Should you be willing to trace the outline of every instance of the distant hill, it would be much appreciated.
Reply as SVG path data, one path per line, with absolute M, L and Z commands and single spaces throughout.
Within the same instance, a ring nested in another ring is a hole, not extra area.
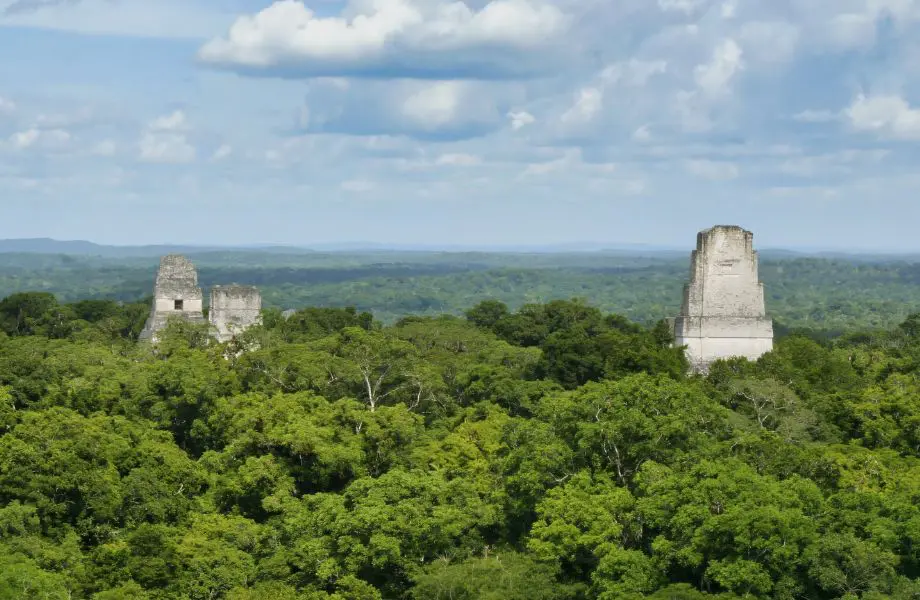
M 115 246 L 97 244 L 92 242 L 79 240 L 71 241 L 64 241 L 47 238 L 34 238 L 30 239 L 14 239 L 0 240 L 0 253 L 39 254 L 53 254 L 94 256 L 112 258 L 153 257 L 172 253 L 189 254 L 198 254 L 206 252 L 215 252 L 238 251 L 272 253 L 299 253 L 310 252 L 310 250 L 300 248 L 280 246 L 254 246 L 244 247 L 177 245 L 167 245 Z
M 683 249 L 671 247 L 640 244 L 581 243 L 516 245 L 485 244 L 481 245 L 458 245 L 392 244 L 363 242 L 318 243 L 308 247 L 284 245 L 247 245 L 235 246 L 172 244 L 125 246 L 102 245 L 83 240 L 65 241 L 46 238 L 0 240 L 0 253 L 77 255 L 112 258 L 130 258 L 159 256 L 170 253 L 199 254 L 210 252 L 239 252 L 285 254 L 299 254 L 315 252 L 337 253 L 364 252 L 384 253 L 392 252 L 447 253 L 487 253 L 514 254 L 543 253 L 549 254 L 590 253 L 625 255 L 654 255 L 686 253 Z
M 438 246 L 421 244 L 393 244 L 362 242 L 320 243 L 308 247 L 285 245 L 243 245 L 237 246 L 170 244 L 126 246 L 104 245 L 82 240 L 57 240 L 49 238 L 0 239 L 0 254 L 31 254 L 85 256 L 114 259 L 133 258 L 151 258 L 173 253 L 199 256 L 206 253 L 220 253 L 239 252 L 254 254 L 275 254 L 298 255 L 316 253 L 342 254 L 355 253 L 403 253 L 454 254 L 458 253 L 517 254 L 589 254 L 625 257 L 640 256 L 655 257 L 661 259 L 688 258 L 692 247 L 681 248 L 670 246 L 639 244 L 619 244 L 594 242 L 520 245 L 503 245 L 493 244 L 471 245 L 447 244 Z M 816 249 L 801 249 L 763 248 L 758 251 L 763 259 L 780 260 L 810 257 L 856 261 L 903 261 L 914 262 L 920 260 L 920 253 L 847 252 Z

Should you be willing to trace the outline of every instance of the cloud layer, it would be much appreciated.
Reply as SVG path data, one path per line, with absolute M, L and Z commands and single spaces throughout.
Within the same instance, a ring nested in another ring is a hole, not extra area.
M 365 77 L 464 78 L 500 78 L 536 75 L 554 62 L 544 51 L 560 40 L 567 26 L 566 16 L 552 4 L 543 0 L 494 0 L 477 10 L 461 2 L 449 0 L 373 0 L 356 3 L 346 16 L 320 17 L 300 0 L 280 0 L 254 15 L 239 17 L 225 36 L 211 40 L 200 49 L 199 58 L 205 63 L 250 73 L 295 77 L 338 76 Z
M 914 199 L 920 140 L 920 0 L 351 0 L 234 0 L 200 3 L 87 0 L 49 5 L 0 0 L 0 56 L 16 52 L 21 60 L 0 62 L 0 192 L 18 198 L 92 197 L 126 220 L 138 218 L 128 211 L 173 202 L 204 231 L 214 214 L 233 222 L 220 229 L 245 235 L 245 224 L 298 239 L 294 222 L 316 224 L 309 235 L 334 235 L 337 222 L 353 237 L 431 237 L 430 241 L 495 237 L 626 240 L 656 223 L 652 235 L 669 238 L 721 221 L 753 227 L 775 243 L 818 235 L 831 239 L 872 229 L 879 245 L 891 240 L 920 214 Z M 886 211 L 870 210 L 870 197 L 892 203 Z M 246 211 L 255 201 L 266 211 L 262 217 Z M 178 29 L 194 41 L 173 39 Z

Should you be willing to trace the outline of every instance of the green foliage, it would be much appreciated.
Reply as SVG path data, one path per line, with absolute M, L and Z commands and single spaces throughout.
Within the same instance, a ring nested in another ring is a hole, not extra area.
M 308 306 L 339 308 L 354 307 L 357 316 L 366 311 L 384 323 L 392 323 L 409 314 L 432 316 L 447 313 L 460 316 L 481 302 L 492 299 L 491 309 L 500 311 L 502 303 L 511 309 L 574 297 L 591 298 L 591 303 L 606 312 L 615 312 L 637 322 L 650 324 L 677 314 L 682 286 L 688 276 L 689 247 L 686 252 L 668 253 L 605 252 L 561 254 L 511 254 L 419 252 L 280 253 L 272 252 L 201 252 L 190 256 L 199 268 L 203 287 L 234 281 L 260 286 L 266 306 L 279 310 Z M 920 309 L 915 292 L 920 272 L 915 257 L 860 257 L 820 258 L 772 255 L 767 251 L 761 256 L 760 275 L 765 284 L 767 309 L 777 322 L 776 333 L 798 332 L 821 340 L 855 330 L 890 329 Z M 130 258 L 28 254 L 5 254 L 0 269 L 0 297 L 34 291 L 54 293 L 61 302 L 91 299 L 136 302 L 150 295 L 157 257 Z M 500 315 L 484 311 L 470 319 L 486 327 Z M 327 314 L 315 320 L 327 322 L 338 318 Z M 148 305 L 144 303 L 140 310 L 141 327 Z
M 408 599 L 685 600 L 874 600 L 920 598 L 920 318 L 914 315 L 887 331 L 851 331 L 835 337 L 806 332 L 790 333 L 759 361 L 721 360 L 706 377 L 688 376 L 681 350 L 672 348 L 666 322 L 640 324 L 574 299 L 509 306 L 497 300 L 471 304 L 465 315 L 407 316 L 386 326 L 358 308 L 310 308 L 284 318 L 275 308 L 237 344 L 216 344 L 201 327 L 176 321 L 155 346 L 134 343 L 147 307 L 97 300 L 63 303 L 47 295 L 23 292 L 0 303 L 0 599 L 143 600 L 359 600 Z
M 479 558 L 471 558 L 457 563 L 441 560 L 433 564 L 417 578 L 412 597 L 421 600 L 555 600 L 568 597 L 563 587 L 556 582 L 552 569 L 524 555 L 511 552 Z

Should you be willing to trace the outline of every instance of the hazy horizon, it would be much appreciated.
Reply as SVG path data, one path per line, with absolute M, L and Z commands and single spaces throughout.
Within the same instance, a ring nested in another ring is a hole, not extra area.
M 41 237 L 37 238 L 12 238 L 0 239 L 0 253 L 13 252 L 36 245 L 86 245 L 105 249 L 186 248 L 193 251 L 254 250 L 285 250 L 337 252 L 360 251 L 481 252 L 496 252 L 585 253 L 611 251 L 618 252 L 688 253 L 694 249 L 696 243 L 682 246 L 674 245 L 589 241 L 554 243 L 531 243 L 431 244 L 418 244 L 394 242 L 353 241 L 286 243 L 258 242 L 247 244 L 224 243 L 208 244 L 189 242 L 159 242 L 140 244 L 109 244 L 83 239 L 60 239 Z M 917 255 L 920 251 L 826 246 L 760 246 L 755 241 L 755 250 L 763 253 L 838 254 L 861 255 Z M 44 253 L 44 251 L 24 250 L 28 252 Z

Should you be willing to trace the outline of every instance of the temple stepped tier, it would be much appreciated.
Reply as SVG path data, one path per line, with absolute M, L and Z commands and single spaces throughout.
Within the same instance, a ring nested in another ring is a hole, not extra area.
M 185 256 L 169 255 L 161 259 L 155 285 L 153 307 L 139 339 L 157 341 L 157 334 L 167 326 L 170 319 L 177 318 L 196 323 L 204 323 L 202 290 L 198 285 L 198 275 L 195 267 Z M 258 289 L 251 286 L 230 285 L 213 287 L 210 296 L 209 320 L 212 335 L 220 342 L 229 341 L 250 327 L 261 323 L 261 296 Z
M 773 342 L 772 320 L 765 315 L 763 284 L 758 280 L 758 257 L 753 248 L 753 233 L 736 226 L 717 226 L 698 233 L 697 248 L 692 253 L 690 282 L 685 286 L 681 311 L 675 321 L 674 328 L 676 346 L 686 346 L 692 370 L 705 373 L 713 361 L 724 358 L 743 357 L 753 360 L 772 350 Z
M 198 323 L 204 323 L 203 308 L 203 293 L 198 284 L 198 276 L 194 265 L 185 257 L 178 255 L 169 255 L 162 257 L 156 279 L 153 305 L 148 320 L 138 339 L 155 341 L 157 333 L 166 327 L 170 318 L 179 318 Z

